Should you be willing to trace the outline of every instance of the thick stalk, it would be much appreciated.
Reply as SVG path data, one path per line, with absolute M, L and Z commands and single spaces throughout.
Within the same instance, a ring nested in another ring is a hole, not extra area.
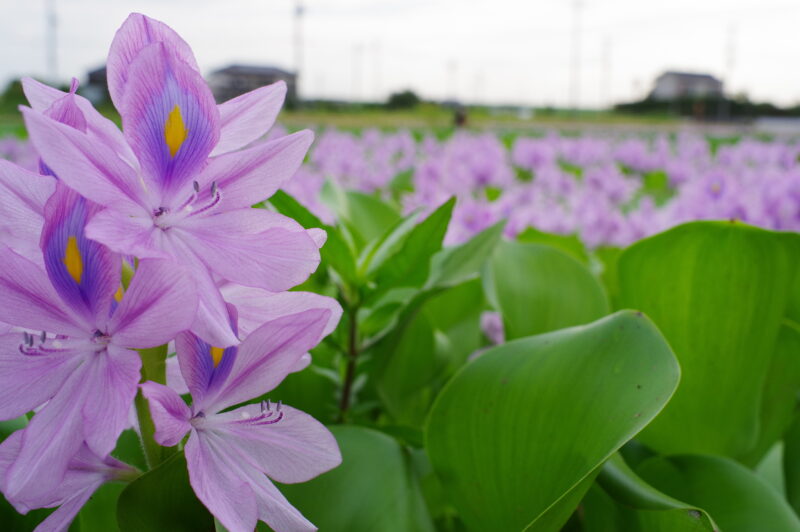
M 348 332 L 347 363 L 342 394 L 340 401 L 338 422 L 344 422 L 351 403 L 352 388 L 356 375 L 357 361 L 359 353 L 358 342 L 357 315 L 357 308 L 352 307 L 348 314 L 349 321 L 348 326 Z
M 135 399 L 135 403 L 140 430 L 140 434 L 148 466 L 151 470 L 177 451 L 175 447 L 168 448 L 160 446 L 154 439 L 155 427 L 151 417 L 148 403 L 139 389 Z M 166 384 L 166 366 L 167 344 L 152 348 L 139 350 L 142 361 L 142 382 L 152 381 L 162 384 Z

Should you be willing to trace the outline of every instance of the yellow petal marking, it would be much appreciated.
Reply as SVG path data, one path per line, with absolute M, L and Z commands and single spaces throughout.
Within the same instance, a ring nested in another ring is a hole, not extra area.
M 221 360 L 223 356 L 224 352 L 224 348 L 216 347 L 210 347 L 210 351 L 214 365 L 214 367 L 217 367 Z
M 122 301 L 124 293 L 123 290 L 122 285 L 120 285 L 114 295 L 114 298 L 117 303 L 119 303 Z
M 74 279 L 76 283 L 80 284 L 81 282 L 83 270 L 83 264 L 78 245 L 76 236 L 70 236 L 68 239 L 64 257 L 62 260 L 70 276 Z
M 171 156 L 173 159 L 187 137 L 188 131 L 185 126 L 179 106 L 176 104 L 168 116 L 165 123 L 164 132 L 165 142 L 169 149 Z

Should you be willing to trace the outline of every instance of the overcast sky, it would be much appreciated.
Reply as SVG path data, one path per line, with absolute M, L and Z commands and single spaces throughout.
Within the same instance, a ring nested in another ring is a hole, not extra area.
M 574 97 L 570 91 L 575 4 L 574 0 L 302 0 L 306 10 L 302 20 L 303 47 L 302 94 L 338 98 L 383 99 L 390 91 L 408 87 L 429 98 L 453 97 L 467 101 L 565 106 Z M 800 103 L 800 2 L 793 0 L 581 0 L 578 101 L 584 108 L 643 96 L 659 73 L 666 69 L 707 72 L 724 78 L 731 92 L 745 92 L 752 98 L 786 104 Z M 57 11 L 58 75 L 83 79 L 87 70 L 102 64 L 114 33 L 129 12 L 138 11 L 167 22 L 190 43 L 205 74 L 232 62 L 273 65 L 294 69 L 295 0 L 53 0 Z M 46 76 L 45 0 L 0 0 L 0 82 L 23 74 Z

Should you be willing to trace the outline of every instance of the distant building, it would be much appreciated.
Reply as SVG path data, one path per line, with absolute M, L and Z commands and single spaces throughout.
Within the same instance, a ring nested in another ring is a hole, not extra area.
M 243 65 L 232 65 L 212 72 L 208 78 L 209 84 L 215 97 L 218 102 L 223 102 L 240 95 L 263 86 L 282 80 L 287 83 L 287 102 L 296 101 L 297 95 L 296 85 L 297 81 L 296 74 L 276 67 Z
M 649 96 L 650 100 L 667 101 L 683 98 L 700 98 L 719 97 L 723 95 L 723 83 L 712 75 L 706 74 L 668 71 L 660 75 L 655 81 L 654 86 Z
M 107 84 L 107 73 L 105 65 L 88 72 L 87 77 L 87 82 L 82 86 L 80 91 L 82 95 L 96 105 L 104 103 L 110 99 Z

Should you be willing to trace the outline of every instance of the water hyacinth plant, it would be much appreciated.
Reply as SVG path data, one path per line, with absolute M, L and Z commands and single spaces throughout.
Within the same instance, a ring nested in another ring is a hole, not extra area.
M 443 139 L 402 132 L 326 130 L 313 148 L 311 132 L 272 127 L 287 89 L 280 83 L 216 104 L 188 44 L 164 23 L 133 13 L 116 33 L 107 60 L 109 92 L 123 122 L 121 131 L 80 95 L 77 80 L 64 92 L 26 78 L 23 85 L 31 107 L 21 108 L 30 140 L 0 146 L 15 163 L 0 159 L 0 504 L 3 530 L 138 532 L 146 530 L 396 532 L 527 531 L 735 532 L 800 530 L 800 236 L 799 145 L 790 140 L 715 146 L 697 135 L 641 137 L 507 137 L 463 130 Z

